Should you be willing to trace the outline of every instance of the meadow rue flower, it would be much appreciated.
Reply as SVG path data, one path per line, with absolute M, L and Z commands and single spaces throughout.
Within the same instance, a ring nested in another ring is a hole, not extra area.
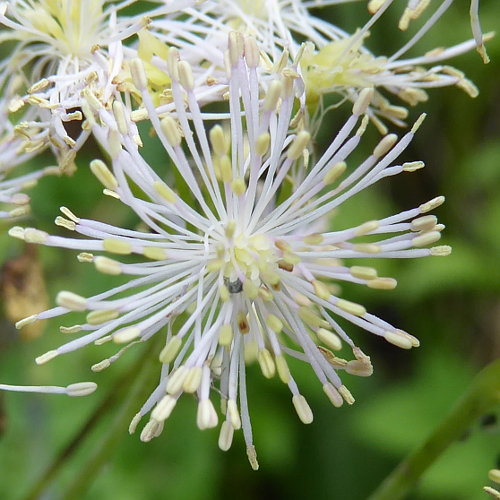
M 488 63 L 489 59 L 484 44 L 484 37 L 481 28 L 479 18 L 479 0 L 471 0 L 470 5 L 470 14 L 471 26 L 475 41 L 477 51 L 481 56 L 484 63 Z M 407 5 L 399 21 L 398 27 L 403 31 L 407 30 L 411 22 L 419 18 L 431 3 L 430 0 L 408 0 Z M 368 9 L 373 15 L 381 9 L 395 0 L 368 0 Z M 452 4 L 454 0 L 444 0 L 438 10 L 438 12 L 444 11 Z M 327 1 L 328 4 L 333 3 Z
M 382 133 L 388 133 L 384 121 L 388 121 L 404 127 L 408 112 L 406 108 L 427 100 L 427 89 L 456 84 L 474 98 L 478 90 L 461 72 L 452 67 L 436 64 L 472 49 L 477 44 L 474 40 L 444 49 L 440 48 L 420 56 L 407 58 L 403 57 L 438 20 L 451 4 L 451 0 L 446 0 L 440 7 L 404 46 L 387 56 L 379 56 L 370 52 L 366 46 L 369 30 L 377 28 L 376 22 L 391 5 L 391 0 L 370 4 L 374 15 L 352 35 L 339 27 L 310 14 L 309 8 L 345 2 L 333 1 L 320 1 L 276 0 L 261 2 L 222 0 L 207 0 L 195 8 L 182 9 L 178 16 L 154 17 L 151 29 L 155 36 L 169 45 L 178 46 L 183 58 L 196 67 L 213 68 L 211 77 L 215 82 L 223 78 L 223 49 L 227 33 L 236 29 L 257 39 L 265 69 L 273 68 L 283 55 L 283 49 L 293 61 L 303 51 L 299 70 L 304 80 L 311 123 L 308 128 L 314 132 L 324 114 L 323 95 L 335 94 L 354 103 L 363 87 L 375 88 L 367 113 Z M 393 95 L 401 102 L 393 102 Z M 416 3 L 410 1 L 408 9 Z
M 329 216 L 359 192 L 386 177 L 423 168 L 423 162 L 394 163 L 410 143 L 424 116 L 401 139 L 393 134 L 385 135 L 366 159 L 358 163 L 350 157 L 362 139 L 367 123 L 366 112 L 374 90 L 362 89 L 349 118 L 317 161 L 310 161 L 310 133 L 294 128 L 294 104 L 302 89 L 300 75 L 286 65 L 262 99 L 259 83 L 259 49 L 254 39 L 233 31 L 229 37 L 228 67 L 229 93 L 226 104 L 230 120 L 217 125 L 203 114 L 195 97 L 191 67 L 185 60 L 168 59 L 175 113 L 159 114 L 149 94 L 147 76 L 140 58 L 131 63 L 131 74 L 148 114 L 150 125 L 185 185 L 181 189 L 168 180 L 173 177 L 167 168 L 158 174 L 143 158 L 136 137 L 137 129 L 125 106 L 116 101 L 112 109 L 103 106 L 88 118 L 95 136 L 109 156 L 109 165 L 97 158 L 89 166 L 105 188 L 105 192 L 131 208 L 142 219 L 143 228 L 132 230 L 78 217 L 65 207 L 55 223 L 86 238 L 57 237 L 33 228 L 12 227 L 10 234 L 27 242 L 78 250 L 80 262 L 92 263 L 102 274 L 131 276 L 125 283 L 88 298 L 66 290 L 57 294 L 57 307 L 19 321 L 18 328 L 40 319 L 62 316 L 74 310 L 86 315 L 80 324 L 61 327 L 61 332 L 80 336 L 36 359 L 38 365 L 92 343 L 115 342 L 121 350 L 91 367 L 96 373 L 107 368 L 132 347 L 158 335 L 165 335 L 165 344 L 158 357 L 159 383 L 129 426 L 133 433 L 144 415 L 151 414 L 140 435 L 146 442 L 159 435 L 182 393 L 195 394 L 198 402 L 197 424 L 200 429 L 215 428 L 222 417 L 218 447 L 226 451 L 231 445 L 234 431 L 242 428 L 252 468 L 258 468 L 252 433 L 247 392 L 246 364 L 257 361 L 265 378 L 277 377 L 290 388 L 293 406 L 301 422 L 312 423 L 313 413 L 290 370 L 290 358 L 310 364 L 332 405 L 353 404 L 354 398 L 341 379 L 340 374 L 371 376 L 372 364 L 341 324 L 347 322 L 406 350 L 419 345 L 419 340 L 339 295 L 336 283 L 351 282 L 377 290 L 391 290 L 397 285 L 393 278 L 380 276 L 374 267 L 358 265 L 361 259 L 425 257 L 450 254 L 449 246 L 428 247 L 439 241 L 443 227 L 431 212 L 445 200 L 441 196 L 407 211 L 376 220 L 364 216 L 354 227 L 329 226 Z M 220 410 L 213 405 L 216 396 L 220 396 Z
M 33 131 L 45 130 L 43 138 L 58 154 L 61 167 L 66 168 L 71 167 L 75 151 L 79 149 L 90 134 L 79 125 L 82 119 L 81 96 L 89 87 L 106 103 L 116 91 L 112 81 L 120 69 L 123 56 L 120 42 L 135 33 L 147 23 L 147 19 L 139 16 L 133 18 L 117 16 L 117 12 L 129 5 L 131 1 L 113 2 L 102 0 L 58 0 L 14 0 L 0 3 L 0 23 L 5 28 L 0 35 L 0 43 L 15 41 L 16 45 L 0 63 L 0 76 L 2 80 L 15 73 L 23 77 L 25 81 L 25 94 L 13 100 L 10 110 L 15 111 L 26 105 L 38 109 L 33 121 L 25 123 L 26 135 L 34 135 Z M 76 122 L 72 135 L 67 130 L 70 122 Z
M 23 121 L 16 126 L 10 122 L 8 108 L 10 97 L 17 87 L 18 81 L 17 77 L 12 77 L 4 84 L 3 95 L 0 100 L 0 218 L 13 218 L 25 215 L 29 212 L 29 196 L 23 191 L 35 185 L 38 179 L 44 175 L 56 173 L 57 169 L 46 167 L 22 175 L 18 174 L 19 168 L 44 148 L 43 141 L 39 141 L 39 133 L 27 138 L 24 134 Z

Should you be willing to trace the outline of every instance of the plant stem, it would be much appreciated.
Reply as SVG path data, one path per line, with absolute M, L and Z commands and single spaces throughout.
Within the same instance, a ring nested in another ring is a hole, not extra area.
M 471 424 L 494 407 L 500 402 L 500 358 L 485 367 L 474 379 L 469 389 L 461 397 L 450 413 L 434 431 L 430 434 L 428 438 L 406 457 L 381 484 L 367 500 L 398 500 L 404 498 L 411 490 L 422 475 L 446 449 L 450 445 L 464 434 Z

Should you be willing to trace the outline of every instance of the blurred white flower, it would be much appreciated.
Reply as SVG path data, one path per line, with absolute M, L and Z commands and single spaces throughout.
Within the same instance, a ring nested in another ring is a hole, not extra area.
M 352 35 L 340 27 L 311 15 L 308 9 L 347 2 L 341 0 L 321 1 L 277 0 L 261 1 L 206 0 L 194 8 L 188 8 L 168 16 L 156 15 L 152 9 L 152 33 L 167 44 L 178 47 L 183 58 L 194 67 L 203 67 L 211 71 L 212 80 L 224 80 L 224 48 L 227 35 L 230 31 L 237 30 L 255 37 L 259 44 L 264 70 L 274 68 L 282 62 L 283 50 L 287 51 L 291 60 L 295 60 L 303 49 L 299 70 L 304 80 L 309 111 L 312 119 L 309 129 L 314 132 L 325 112 L 322 102 L 325 94 L 335 94 L 354 103 L 361 90 L 368 87 L 376 89 L 367 112 L 382 133 L 388 133 L 384 120 L 403 127 L 408 114 L 406 105 L 413 106 L 427 99 L 427 89 L 456 85 L 473 97 L 477 96 L 477 89 L 461 72 L 452 67 L 437 64 L 470 50 L 477 44 L 474 40 L 444 49 L 440 48 L 417 57 L 404 58 L 405 54 L 433 27 L 453 1 L 446 0 L 404 46 L 387 56 L 379 56 L 369 51 L 365 43 L 371 29 L 379 28 L 378 20 L 391 5 L 392 1 L 370 3 L 374 15 Z M 410 0 L 408 9 L 414 8 L 416 3 L 420 3 L 419 14 L 424 4 Z M 384 26 L 384 31 L 389 37 L 391 27 Z M 393 95 L 401 102 L 393 102 Z M 301 44 L 306 41 L 305 51 Z
M 40 132 L 26 136 L 23 122 L 14 125 L 9 119 L 8 107 L 12 95 L 15 91 L 19 83 L 15 75 L 9 79 L 3 86 L 3 94 L 0 99 L 0 218 L 13 218 L 25 215 L 29 212 L 29 196 L 22 191 L 34 186 L 39 178 L 47 174 L 52 174 L 58 170 L 51 167 L 40 168 L 30 173 L 19 174 L 19 168 L 39 152 L 44 149 L 45 145 L 39 138 Z M 25 118 L 33 113 L 29 113 Z
M 277 377 L 290 388 L 294 408 L 303 423 L 312 423 L 313 413 L 288 367 L 291 357 L 310 365 L 334 407 L 355 402 L 338 373 L 367 376 L 372 374 L 371 360 L 355 343 L 340 324 L 346 321 L 406 350 L 419 345 L 418 339 L 372 314 L 361 305 L 340 297 L 336 283 L 349 282 L 381 290 L 394 289 L 396 280 L 378 276 L 376 269 L 358 264 L 361 259 L 402 258 L 448 255 L 449 246 L 426 248 L 439 240 L 443 227 L 430 212 L 444 201 L 442 196 L 404 212 L 376 220 L 364 213 L 358 226 L 329 230 L 329 216 L 357 193 L 384 178 L 423 167 L 423 162 L 394 163 L 411 141 L 423 117 L 400 139 L 393 134 L 386 135 L 361 164 L 350 158 L 363 136 L 368 119 L 365 113 L 374 91 L 365 88 L 354 104 L 352 115 L 317 161 L 309 161 L 310 133 L 293 129 L 293 107 L 302 84 L 293 67 L 285 66 L 262 101 L 259 94 L 259 51 L 255 40 L 235 32 L 229 35 L 228 68 L 229 72 L 228 125 L 208 125 L 218 115 L 202 114 L 194 92 L 194 82 L 190 65 L 171 54 L 168 63 L 175 113 L 159 115 L 148 91 L 148 78 L 139 58 L 131 63 L 131 73 L 154 131 L 174 167 L 185 182 L 185 189 L 172 189 L 172 172 L 165 167 L 160 175 L 145 161 L 137 144 L 137 130 L 124 105 L 116 101 L 112 108 L 93 108 L 93 116 L 86 116 L 94 134 L 110 158 L 111 169 L 101 160 L 93 160 L 90 168 L 105 187 L 105 192 L 131 208 L 141 219 L 146 229 L 132 230 L 78 217 L 65 208 L 56 223 L 86 238 L 63 238 L 31 228 L 12 227 L 10 234 L 27 242 L 80 250 L 79 261 L 93 263 L 102 274 L 131 276 L 124 284 L 87 298 L 65 290 L 57 294 L 57 307 L 21 320 L 16 327 L 75 311 L 87 313 L 83 323 L 60 328 L 63 333 L 83 335 L 37 358 L 38 365 L 92 343 L 99 345 L 109 341 L 125 345 L 116 354 L 92 366 L 93 371 L 105 370 L 131 347 L 159 334 L 167 337 L 159 358 L 160 381 L 129 427 L 132 433 L 143 416 L 150 412 L 150 419 L 141 432 L 141 440 L 148 441 L 159 434 L 182 393 L 194 393 L 198 400 L 197 424 L 200 429 L 216 427 L 220 419 L 212 398 L 220 394 L 223 420 L 218 446 L 225 451 L 231 446 L 233 431 L 242 427 L 251 466 L 257 468 L 247 397 L 245 364 L 257 361 L 265 378 Z M 100 253 L 136 257 L 111 258 Z M 340 349 L 350 360 L 335 355 Z

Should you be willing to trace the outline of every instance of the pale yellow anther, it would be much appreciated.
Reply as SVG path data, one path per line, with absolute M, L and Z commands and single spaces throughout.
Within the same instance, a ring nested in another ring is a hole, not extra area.
M 77 324 L 70 327 L 66 327 L 62 326 L 59 327 L 59 331 L 64 334 L 72 334 L 80 332 L 82 330 L 82 326 Z
M 499 484 L 500 484 L 500 470 L 498 469 L 492 469 L 488 472 L 488 476 L 489 480 L 490 480 Z
M 167 343 L 160 353 L 159 358 L 160 362 L 165 363 L 163 364 L 169 363 L 174 360 L 178 353 L 182 344 L 182 339 L 174 335 Z
M 239 412 L 237 406 L 236 401 L 229 399 L 227 402 L 227 412 L 229 416 L 229 418 L 234 429 L 237 430 L 241 428 L 241 420 Z
M 283 87 L 282 82 L 275 80 L 270 84 L 262 106 L 264 112 L 268 112 L 273 111 L 276 107 L 280 98 Z
M 129 62 L 130 71 L 132 79 L 137 88 L 141 90 L 146 89 L 148 85 L 147 75 L 142 61 L 138 58 L 134 58 Z
M 92 394 L 97 388 L 97 384 L 90 382 L 82 382 L 80 383 L 71 384 L 66 387 L 66 393 L 68 396 L 77 397 L 86 396 Z
M 90 263 L 94 261 L 94 255 L 91 253 L 86 252 L 82 252 L 77 255 L 77 260 L 81 263 Z
M 270 143 L 270 134 L 267 132 L 265 132 L 260 135 L 257 138 L 255 142 L 255 148 L 257 155 L 262 156 L 268 151 Z
M 105 274 L 113 275 L 117 275 L 121 274 L 121 263 L 115 260 L 103 256 L 99 256 L 94 259 L 94 264 L 97 270 Z
M 166 395 L 160 400 L 151 413 L 151 417 L 158 421 L 163 421 L 167 419 L 171 414 L 177 403 L 177 399 L 170 395 Z
M 287 151 L 287 158 L 291 160 L 295 160 L 299 158 L 302 154 L 304 150 L 309 142 L 311 138 L 310 132 L 304 131 L 300 131 L 297 135 L 291 145 Z
M 373 15 L 374 14 L 383 6 L 386 1 L 387 0 L 370 0 L 368 3 L 368 9 L 369 13 Z
M 422 216 L 415 219 L 411 221 L 411 227 L 412 231 L 428 231 L 432 229 L 436 226 L 437 222 L 437 217 L 433 215 L 425 215 L 427 216 Z
M 296 394 L 292 397 L 292 401 L 296 411 L 299 418 L 304 424 L 308 424 L 312 423 L 313 419 L 313 414 L 311 409 L 303 395 Z
M 426 117 L 426 113 L 422 113 L 417 120 L 413 126 L 410 133 L 415 134 L 420 127 Z
M 402 164 L 403 171 L 408 172 L 413 172 L 425 167 L 425 163 L 422 161 L 414 161 L 412 162 L 406 162 Z
M 390 343 L 394 345 L 403 349 L 411 349 L 413 346 L 412 340 L 401 332 L 397 331 L 388 331 L 384 333 L 384 338 Z
M 158 261 L 167 259 L 167 253 L 163 248 L 157 247 L 144 247 L 142 251 L 143 255 L 148 258 L 152 260 L 156 260 Z
M 105 250 L 111 253 L 122 255 L 128 255 L 132 253 L 132 247 L 130 243 L 126 241 L 112 238 L 106 238 L 102 240 L 104 250 Z
M 250 464 L 253 470 L 255 471 L 259 469 L 259 464 L 258 464 L 256 451 L 254 445 L 249 445 L 251 446 L 247 446 L 247 456 Z
M 213 151 L 218 156 L 222 156 L 227 154 L 229 145 L 224 136 L 223 128 L 219 125 L 216 125 L 210 129 L 209 136 Z
M 370 233 L 378 229 L 379 227 L 379 222 L 376 220 L 371 220 L 373 221 L 368 221 L 362 224 L 358 227 L 356 228 L 355 232 L 355 236 L 362 236 Z
M 230 422 L 226 420 L 222 423 L 219 436 L 218 443 L 219 448 L 223 451 L 228 451 L 231 446 L 233 438 L 234 429 Z
M 252 281 L 250 279 L 246 279 L 243 283 L 243 291 L 245 295 L 249 298 L 253 300 L 254 299 L 258 296 L 259 290 L 258 286 Z
M 341 340 L 338 335 L 330 331 L 320 327 L 316 333 L 319 340 L 327 346 L 335 351 L 338 351 L 342 349 L 342 344 Z
M 156 192 L 164 199 L 168 202 L 171 203 L 175 203 L 176 199 L 177 199 L 176 195 L 172 189 L 164 183 L 161 181 L 156 181 L 152 184 Z
M 24 327 L 25 326 L 32 324 L 38 319 L 36 314 L 29 316 L 15 323 L 15 327 L 16 329 L 20 329 Z
M 280 333 L 283 328 L 283 322 L 275 315 L 271 313 L 267 315 L 266 319 L 266 323 L 269 328 L 276 333 Z
M 180 145 L 182 138 L 181 134 L 178 127 L 177 122 L 171 116 L 167 115 L 161 121 L 161 128 L 167 140 L 172 147 L 176 147 Z
M 341 395 L 344 400 L 347 404 L 352 405 L 355 401 L 354 397 L 353 396 L 349 390 L 343 385 L 341 385 L 338 389 L 338 391 Z
M 278 284 L 280 280 L 280 274 L 275 271 L 265 270 L 260 272 L 260 277 L 262 281 L 267 283 L 273 286 Z
M 219 286 L 219 295 L 222 301 L 222 302 L 226 302 L 229 300 L 230 296 L 228 288 L 223 284 Z
M 117 124 L 118 130 L 122 135 L 127 135 L 128 133 L 127 119 L 125 113 L 125 109 L 123 103 L 117 100 L 114 100 L 112 106 L 113 114 L 115 118 Z
M 389 134 L 382 138 L 382 139 L 379 143 L 375 148 L 373 152 L 373 155 L 378 158 L 382 157 L 390 151 L 397 141 L 398 137 L 394 134 Z
M 272 355 L 268 349 L 264 348 L 259 351 L 258 356 L 258 361 L 262 372 L 264 376 L 269 379 L 275 376 L 276 371 L 276 367 Z
M 348 362 L 346 368 L 346 372 L 352 375 L 363 377 L 367 377 L 373 375 L 373 368 L 372 364 L 368 361 L 364 361 L 357 359 Z
M 257 360 L 258 355 L 259 351 L 257 343 L 258 342 L 252 341 L 245 343 L 244 351 L 244 355 L 245 363 L 249 365 L 250 364 Z
M 44 231 L 32 228 L 26 228 L 24 231 L 24 239 L 27 243 L 44 244 L 49 235 Z
M 189 63 L 185 61 L 180 61 L 178 65 L 179 76 L 179 80 L 181 84 L 186 90 L 191 91 L 194 89 L 194 81 L 192 69 Z
M 87 307 L 87 303 L 85 298 L 72 292 L 66 291 L 60 291 L 56 297 L 56 303 L 60 306 L 75 311 L 84 311 Z
M 353 114 L 358 116 L 363 114 L 366 110 L 370 104 L 373 97 L 374 91 L 372 88 L 364 88 L 360 93 L 358 97 L 353 106 Z
M 332 366 L 337 369 L 344 369 L 347 365 L 348 361 L 342 358 L 336 356 L 328 349 L 322 346 L 317 346 L 318 349 L 322 354 L 328 362 Z
M 336 304 L 337 306 L 338 307 L 348 313 L 352 314 L 356 316 L 362 316 L 366 314 L 366 310 L 362 305 L 343 299 L 339 299 Z
M 119 312 L 116 310 L 95 310 L 87 313 L 86 319 L 87 323 L 91 325 L 98 325 L 111 320 L 115 319 L 119 316 Z
M 157 420 L 152 417 L 150 421 L 146 424 L 141 432 L 140 437 L 141 442 L 148 442 L 152 440 L 156 436 L 162 422 Z
M 170 77 L 174 80 L 178 81 L 179 79 L 178 65 L 179 61 L 179 53 L 178 49 L 174 47 L 170 47 L 167 54 L 167 70 Z
M 223 182 L 227 183 L 231 182 L 233 178 L 232 165 L 230 158 L 226 155 L 225 155 L 220 158 L 219 165 L 221 176 Z
M 19 226 L 15 226 L 11 228 L 8 231 L 9 236 L 19 239 L 24 240 L 24 237 L 25 229 Z
M 234 67 L 238 65 L 239 60 L 243 57 L 244 51 L 244 38 L 242 33 L 234 31 L 229 33 L 229 39 L 228 43 L 229 49 L 229 57 L 231 66 Z
M 318 280 L 313 280 L 312 283 L 314 290 L 315 293 L 320 299 L 327 300 L 330 298 L 331 294 L 327 286 L 322 282 Z
M 327 382 L 328 383 L 323 384 L 323 390 L 326 395 L 334 407 L 338 408 L 342 406 L 344 401 L 342 397 L 338 391 L 331 383 Z
M 430 248 L 430 255 L 435 256 L 447 256 L 451 254 L 452 250 L 451 246 L 445 245 L 441 245 L 443 246 L 438 246 Z
M 308 245 L 319 245 L 323 242 L 324 238 L 322 234 L 318 233 L 314 233 L 303 237 L 303 239 L 304 243 Z
M 438 241 L 441 237 L 441 233 L 438 231 L 430 231 L 421 234 L 417 236 L 412 239 L 412 245 L 418 248 L 427 246 L 432 244 Z
M 369 243 L 362 243 L 358 244 L 354 244 L 352 248 L 353 248 L 353 250 L 358 252 L 363 253 L 373 254 L 380 253 L 382 249 L 380 245 Z
M 397 284 L 397 280 L 393 278 L 387 277 L 381 277 L 374 279 L 367 282 L 368 289 L 369 288 L 383 290 L 392 290 L 396 288 Z
M 263 300 L 268 302 L 273 300 L 273 294 L 270 292 L 271 291 L 263 286 L 262 285 L 259 289 L 259 297 Z
M 201 431 L 203 430 L 216 427 L 218 423 L 218 417 L 215 409 L 212 403 L 208 398 L 199 402 L 198 406 L 197 417 L 197 425 Z
M 94 345 L 99 346 L 103 345 L 106 343 L 111 341 L 112 339 L 112 335 L 107 335 L 97 339 L 94 341 Z
M 59 352 L 56 350 L 51 350 L 36 358 L 35 361 L 37 365 L 41 365 L 46 363 L 53 359 L 59 355 Z
M 375 268 L 363 266 L 352 266 L 349 270 L 351 275 L 357 278 L 365 280 L 372 280 L 377 278 L 377 272 Z
M 171 374 L 168 380 L 166 387 L 166 392 L 170 394 L 174 395 L 180 391 L 183 387 L 184 382 L 188 373 L 188 369 L 183 365 L 181 365 Z
M 130 422 L 128 430 L 130 434 L 134 434 L 136 429 L 142 418 L 141 414 L 139 413 L 137 413 Z
M 283 355 L 279 355 L 275 357 L 275 361 L 278 374 L 278 375 L 280 379 L 283 383 L 287 384 L 290 382 L 291 376 L 289 368 L 287 363 Z
M 427 202 L 421 205 L 420 205 L 419 209 L 421 213 L 425 213 L 435 209 L 436 208 L 443 204 L 445 200 L 445 196 L 438 196 Z
M 247 36 L 244 40 L 244 49 L 245 57 L 248 67 L 253 68 L 257 67 L 259 65 L 260 57 L 259 49 L 257 45 L 256 41 L 252 36 Z
M 102 361 L 91 366 L 91 370 L 94 372 L 100 372 L 108 368 L 111 364 L 111 363 L 109 359 L 107 359 L 102 360 Z
M 121 330 L 113 335 L 112 338 L 113 342 L 119 344 L 123 344 L 128 343 L 139 338 L 142 332 L 140 328 L 132 326 L 133 327 L 128 327 Z
M 55 224 L 58 226 L 63 227 L 73 232 L 76 228 L 76 224 L 72 221 L 68 220 L 63 217 L 59 216 L 57 216 L 55 220 Z
M 489 486 L 484 486 L 483 489 L 483 491 L 487 493 L 491 497 L 497 500 L 500 500 L 500 492 L 494 488 Z
M 232 328 L 230 324 L 225 324 L 221 326 L 219 333 L 219 344 L 223 346 L 228 346 L 231 344 L 233 337 L 233 332 Z
M 283 256 L 283 261 L 288 264 L 292 266 L 294 266 L 300 263 L 300 257 L 299 257 L 295 254 L 291 252 L 285 252 Z
M 246 184 L 243 178 L 239 177 L 239 178 L 234 179 L 231 184 L 231 189 L 236 196 L 242 196 L 246 191 Z
M 202 377 L 202 368 L 198 366 L 189 369 L 186 376 L 182 387 L 184 392 L 189 393 L 193 393 L 197 391 L 201 383 Z
M 329 323 L 325 320 L 316 314 L 314 310 L 305 306 L 301 306 L 298 310 L 299 317 L 307 324 L 313 327 L 318 328 L 320 327 L 327 328 L 329 327 Z

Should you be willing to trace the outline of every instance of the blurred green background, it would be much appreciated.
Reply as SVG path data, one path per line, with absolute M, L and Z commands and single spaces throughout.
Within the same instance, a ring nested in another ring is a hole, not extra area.
M 260 469 L 254 473 L 247 462 L 242 435 L 237 433 L 230 452 L 224 453 L 217 448 L 218 429 L 200 432 L 196 426 L 196 402 L 184 395 L 159 438 L 147 444 L 124 432 L 105 465 L 80 498 L 98 500 L 174 499 L 207 500 L 236 496 L 241 500 L 262 498 L 364 500 L 394 466 L 437 425 L 482 366 L 500 356 L 500 116 L 500 41 L 497 37 L 487 45 L 492 62 L 484 66 L 475 51 L 451 61 L 479 86 L 480 96 L 473 100 L 457 88 L 431 90 L 429 102 L 412 110 L 413 120 L 424 110 L 429 116 L 402 159 L 423 159 L 428 167 L 418 173 L 402 175 L 362 194 L 338 214 L 339 225 L 391 214 L 417 205 L 441 193 L 448 201 L 436 213 L 447 227 L 442 242 L 454 246 L 451 257 L 375 263 L 383 275 L 397 277 L 399 284 L 395 291 L 379 291 L 345 287 L 345 297 L 365 305 L 372 312 L 419 337 L 422 346 L 407 353 L 350 326 L 348 331 L 371 358 L 376 372 L 368 380 L 345 375 L 344 381 L 356 398 L 355 406 L 336 409 L 329 405 L 310 367 L 294 364 L 293 371 L 314 412 L 314 424 L 305 427 L 297 420 L 288 391 L 278 380 L 264 380 L 257 366 L 248 367 L 249 402 Z M 22 342 L 12 325 L 0 316 L 0 380 L 6 383 L 66 384 L 89 379 L 99 383 L 99 391 L 87 398 L 0 393 L 0 499 L 22 499 L 110 393 L 122 399 L 127 392 L 120 379 L 141 355 L 140 351 L 129 353 L 104 373 L 94 375 L 88 367 L 110 354 L 106 346 L 90 347 L 37 368 L 33 358 L 63 342 L 57 322 L 49 323 L 40 339 Z M 473 500 L 486 498 L 487 470 L 500 465 L 500 434 L 493 414 L 476 423 L 462 440 L 454 444 L 427 473 L 409 498 L 416 500 Z M 135 223 L 129 212 L 101 196 L 101 189 L 86 167 L 86 159 L 72 179 L 45 178 L 32 193 L 34 217 L 24 223 L 57 234 L 67 234 L 53 224 L 59 205 L 69 206 L 77 215 L 120 224 Z M 69 289 L 85 296 L 109 287 L 110 278 L 99 274 L 89 265 L 76 263 L 76 252 L 39 248 L 51 305 L 58 290 Z M 61 498 L 81 472 L 89 456 L 113 427 L 115 405 L 89 433 L 89 439 L 68 458 L 42 499 Z M 469 39 L 468 1 L 459 0 L 417 47 L 414 54 Z M 390 54 L 409 36 L 396 29 L 401 0 L 374 26 L 367 45 L 375 52 Z M 317 12 L 350 31 L 368 19 L 364 1 Z M 481 18 L 484 32 L 496 29 L 500 18 L 499 0 L 481 0 Z M 6 236 L 3 226 L 0 241 L 0 260 L 14 258 L 23 252 L 23 244 Z M 364 143 L 368 152 L 378 137 L 372 129 Z M 334 114 L 328 116 L 326 130 L 337 127 Z M 89 159 L 98 153 L 88 148 Z

